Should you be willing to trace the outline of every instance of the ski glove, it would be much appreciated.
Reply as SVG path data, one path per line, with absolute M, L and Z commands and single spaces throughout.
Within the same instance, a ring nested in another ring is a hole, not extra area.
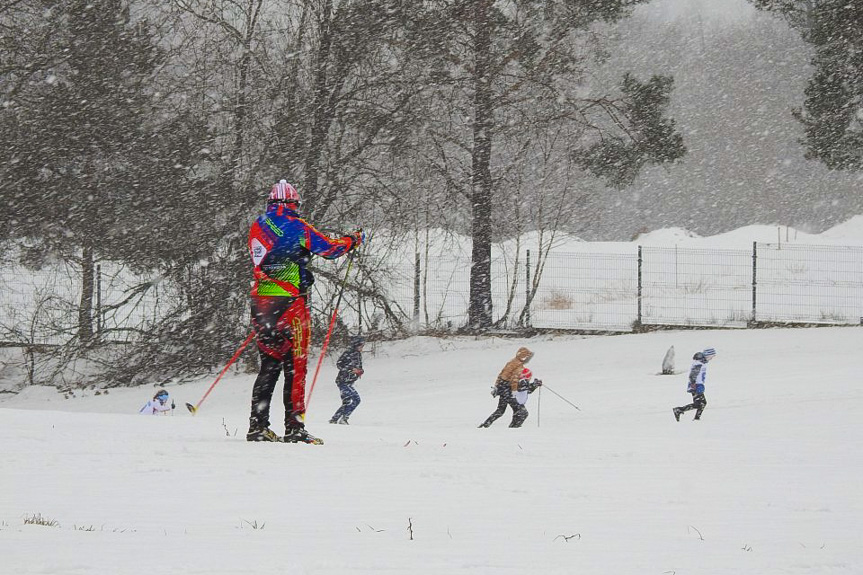
M 352 247 L 351 245 L 351 250 L 354 250 L 365 242 L 365 235 L 364 231 L 360 228 L 353 232 L 350 236 L 353 240 Z

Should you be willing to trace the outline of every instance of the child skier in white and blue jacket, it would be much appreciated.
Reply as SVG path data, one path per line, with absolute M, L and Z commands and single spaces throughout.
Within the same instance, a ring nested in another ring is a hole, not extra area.
M 685 406 L 673 408 L 673 415 L 678 422 L 681 414 L 692 409 L 697 409 L 693 420 L 699 420 L 707 404 L 706 396 L 704 395 L 707 372 L 707 363 L 716 356 L 716 352 L 714 348 L 708 348 L 701 352 L 697 352 L 693 357 L 693 362 L 690 369 L 688 380 L 687 392 L 692 394 L 692 403 Z
M 146 403 L 139 411 L 140 414 L 152 415 L 165 414 L 175 408 L 175 404 L 172 400 L 168 405 L 169 394 L 166 390 L 160 389 L 151 400 Z
M 340 357 L 337 362 L 339 372 L 336 378 L 336 383 L 340 391 L 342 404 L 329 421 L 332 424 L 348 424 L 348 419 L 360 403 L 361 399 L 353 384 L 365 373 L 362 366 L 362 352 L 364 344 L 364 338 L 360 336 L 351 337 L 349 347 Z

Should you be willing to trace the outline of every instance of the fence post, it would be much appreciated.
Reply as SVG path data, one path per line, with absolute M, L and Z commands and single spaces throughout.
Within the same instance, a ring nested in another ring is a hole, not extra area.
M 753 242 L 752 263 L 752 302 L 751 323 L 753 326 L 756 322 L 757 302 L 757 242 Z
M 531 323 L 530 316 L 530 295 L 531 291 L 530 268 L 530 250 L 526 249 L 526 258 L 525 271 L 526 275 L 525 288 L 525 327 L 530 327 Z
M 635 326 L 636 330 L 641 328 L 642 322 L 642 269 L 643 263 L 642 246 L 638 245 L 637 270 L 637 317 Z
M 415 331 L 419 328 L 420 306 L 421 267 L 421 260 L 419 251 L 415 251 L 415 258 L 414 283 L 413 319 Z
M 96 269 L 96 332 L 101 336 L 103 329 L 102 307 L 101 302 L 101 264 L 97 264 Z

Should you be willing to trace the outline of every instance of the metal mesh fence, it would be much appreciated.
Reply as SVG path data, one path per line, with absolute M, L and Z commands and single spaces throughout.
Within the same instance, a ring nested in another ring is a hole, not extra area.
M 497 253 L 493 260 L 491 281 L 494 317 L 500 327 L 613 331 L 628 331 L 639 325 L 741 327 L 755 323 L 859 324 L 863 318 L 863 247 L 757 244 L 750 250 L 641 247 L 630 245 L 584 243 L 576 252 L 550 254 L 542 264 L 542 274 L 529 309 L 525 313 L 526 289 L 535 278 L 537 260 L 526 262 L 527 254 Z M 340 315 L 346 324 L 376 330 L 398 325 L 423 330 L 455 330 L 468 323 L 470 254 L 449 250 L 436 254 L 389 254 L 377 267 L 351 280 L 361 289 L 346 292 Z M 7 345 L 62 344 L 75 337 L 81 286 L 80 271 L 70 265 L 35 272 L 18 267 L 0 269 L 0 341 Z M 143 334 L 167 314 L 183 307 L 177 291 L 164 284 L 151 284 L 119 267 L 101 266 L 94 305 L 94 330 L 109 333 L 112 341 L 123 341 L 131 334 Z M 325 306 L 338 286 L 322 280 L 316 285 L 315 312 L 327 323 L 331 309 Z
M 35 271 L 17 265 L 0 270 L 0 342 L 5 344 L 36 345 L 61 345 L 75 337 L 78 327 L 78 310 L 81 294 L 81 274 L 79 268 L 63 265 Z M 176 300 L 169 287 L 149 283 L 117 266 L 98 266 L 96 272 L 92 327 L 96 333 L 110 333 L 110 341 L 125 341 L 134 333 L 146 332 L 148 327 L 160 319 L 168 303 Z
M 77 286 L 78 280 L 73 269 L 63 266 L 35 272 L 19 266 L 0 271 L 0 337 L 0 342 L 42 345 L 61 343 L 67 340 L 74 332 L 76 312 L 74 296 L 79 292 Z
M 532 327 L 543 329 L 565 329 L 625 331 L 631 329 L 637 318 L 638 300 L 638 262 L 636 253 L 599 253 L 586 251 L 568 254 L 549 255 L 544 267 L 539 286 L 531 305 L 530 316 Z
M 414 321 L 415 303 L 419 302 L 419 324 L 426 328 L 446 328 L 463 325 L 467 317 L 469 290 L 469 257 L 445 254 L 430 258 L 427 262 L 420 258 L 419 285 L 416 284 L 417 271 L 415 254 L 405 254 L 409 256 L 393 265 L 396 271 L 391 282 L 386 287 L 387 298 L 395 303 L 402 312 L 404 320 L 408 322 Z
M 107 268 L 96 273 L 99 280 L 96 297 L 96 315 L 97 331 L 111 333 L 111 341 L 126 341 L 137 333 L 146 333 L 172 309 L 179 305 L 179 297 L 177 291 L 169 283 L 152 282 L 147 278 L 141 278 L 127 272 L 122 268 L 112 266 Z
M 758 244 L 755 249 L 756 265 L 756 303 L 754 320 L 761 322 L 784 322 L 838 324 L 857 324 L 863 322 L 863 247 L 823 246 L 776 244 Z
M 641 281 L 642 289 L 641 324 L 648 325 L 745 326 L 751 318 L 752 298 L 752 253 L 745 250 L 666 248 L 645 247 L 641 249 Z
M 408 253 L 389 261 L 386 265 L 372 272 L 375 277 L 375 289 L 381 293 L 391 313 L 396 315 L 402 324 L 420 330 L 456 330 L 468 322 L 471 259 L 469 255 L 448 253 L 427 256 Z M 524 292 L 524 277 L 519 272 L 523 262 L 498 255 L 491 262 L 491 281 L 494 318 L 507 325 L 515 321 L 526 300 Z M 352 325 L 361 320 L 366 326 L 380 323 L 383 317 L 380 299 L 349 292 L 345 296 L 345 309 L 339 312 Z M 356 280 L 362 290 L 371 289 L 371 284 L 362 277 Z

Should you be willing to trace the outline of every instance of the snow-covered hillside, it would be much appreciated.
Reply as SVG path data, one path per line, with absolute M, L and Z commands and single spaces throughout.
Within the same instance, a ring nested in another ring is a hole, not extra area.
M 863 495 L 858 447 L 863 433 L 863 399 L 856 360 L 863 345 L 863 328 L 852 327 L 790 330 L 678 331 L 608 337 L 550 337 L 531 339 L 415 339 L 368 346 L 360 389 L 363 401 L 347 427 L 325 423 L 338 403 L 332 363 L 326 361 L 310 404 L 307 426 L 327 440 L 324 446 L 245 443 L 244 438 L 253 374 L 232 374 L 221 381 L 194 417 L 179 407 L 173 416 L 139 416 L 136 411 L 152 394 L 152 388 L 111 390 L 108 395 L 88 391 L 67 399 L 53 389 L 30 389 L 0 402 L 0 574 L 104 575 L 287 573 L 294 574 L 592 574 L 863 573 Z M 489 429 L 475 428 L 495 407 L 488 390 L 498 370 L 521 344 L 536 350 L 531 369 L 549 386 L 529 399 L 530 417 L 522 429 L 507 429 L 508 414 Z M 670 409 L 686 402 L 685 383 L 690 354 L 709 345 L 719 350 L 708 377 L 708 407 L 702 420 L 675 422 Z M 168 388 L 178 404 L 198 401 L 213 379 Z M 658 376 L 665 351 L 675 345 L 678 375 Z M 38 515 L 55 526 L 24 524 Z M 580 412 L 551 393 L 551 389 L 579 406 Z

